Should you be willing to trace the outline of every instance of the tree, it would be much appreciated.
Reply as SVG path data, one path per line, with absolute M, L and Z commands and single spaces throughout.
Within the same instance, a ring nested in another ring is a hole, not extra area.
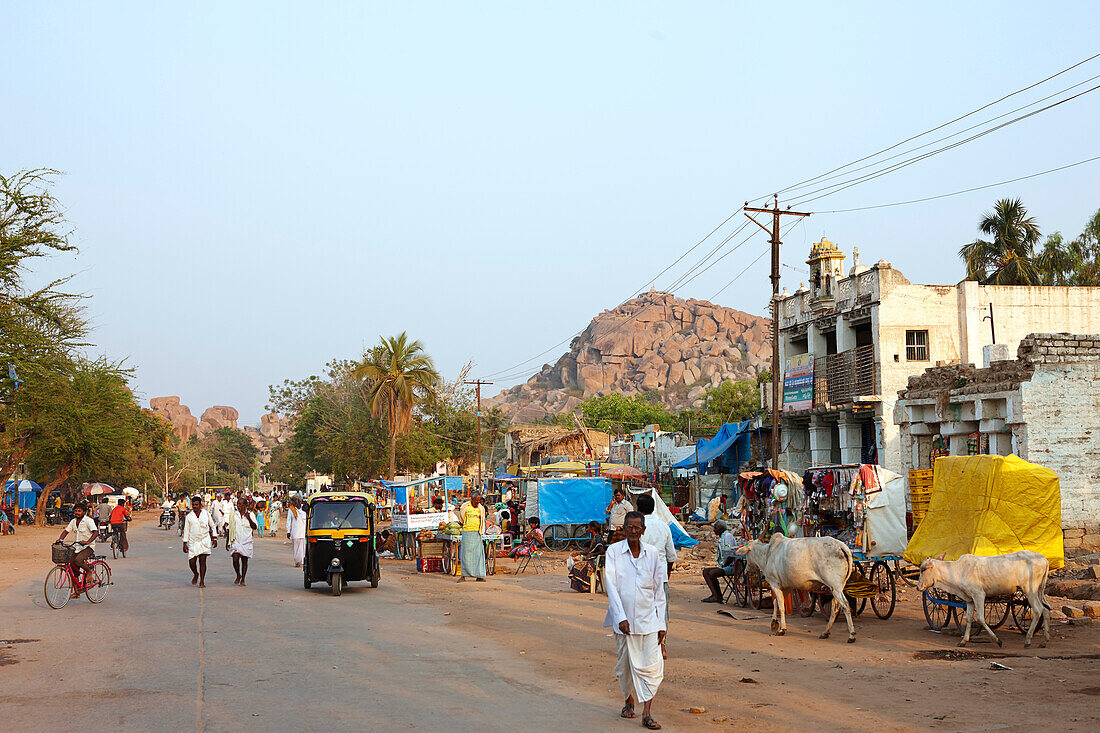
M 424 351 L 423 344 L 418 340 L 409 341 L 407 334 L 403 332 L 396 337 L 382 338 L 377 347 L 364 356 L 364 360 L 354 369 L 354 376 L 369 384 L 367 403 L 374 418 L 384 418 L 390 441 L 390 449 L 388 477 L 392 480 L 396 472 L 397 438 L 408 433 L 414 409 L 436 393 L 440 377 L 430 356 Z
M 755 415 L 760 408 L 760 394 L 755 380 L 734 381 L 721 382 L 717 387 L 708 390 L 706 396 L 706 408 L 718 425 L 727 422 L 739 422 Z
M 249 476 L 257 464 L 258 450 L 248 435 L 241 430 L 230 427 L 222 427 L 216 429 L 204 437 L 200 442 L 206 456 L 211 461 L 213 468 L 234 476 Z
M 1043 280 L 1035 260 L 1034 249 L 1040 238 L 1040 232 L 1036 220 L 1028 214 L 1020 199 L 1002 199 L 995 203 L 993 211 L 986 213 L 979 222 L 979 231 L 993 239 L 989 240 L 979 239 L 960 248 L 959 253 L 966 266 L 968 279 L 977 281 L 982 284 L 1003 285 L 1037 285 Z
M 577 408 L 583 415 L 588 426 L 601 431 L 623 433 L 638 429 L 650 424 L 659 424 L 662 429 L 671 429 L 675 423 L 675 419 L 662 405 L 654 403 L 642 397 L 614 393 L 588 399 Z
M 48 498 L 52 491 L 72 478 L 97 479 L 121 468 L 123 458 L 134 443 L 146 439 L 143 432 L 148 426 L 127 387 L 123 370 L 105 360 L 91 361 L 81 360 L 75 363 L 71 377 L 57 379 L 42 392 L 42 404 L 33 413 L 34 437 L 27 461 L 29 467 L 39 475 L 52 477 L 45 484 L 36 510 L 36 523 L 43 526 Z

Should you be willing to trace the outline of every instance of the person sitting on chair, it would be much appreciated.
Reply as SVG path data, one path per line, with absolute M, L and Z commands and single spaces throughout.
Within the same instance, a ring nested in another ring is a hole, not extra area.
M 723 576 L 733 576 L 735 571 L 734 556 L 736 549 L 736 540 L 733 534 L 728 528 L 725 522 L 718 520 L 713 523 L 712 527 L 718 539 L 717 557 L 721 567 L 711 567 L 702 569 L 702 576 L 705 583 L 711 592 L 709 597 L 701 600 L 706 603 L 722 603 L 722 593 L 717 580 Z
M 515 546 L 507 555 L 513 559 L 518 567 L 519 558 L 527 555 L 535 549 L 539 547 L 546 547 L 545 542 L 544 535 L 540 527 L 540 520 L 536 517 L 528 518 L 529 530 L 524 536 L 521 543 Z

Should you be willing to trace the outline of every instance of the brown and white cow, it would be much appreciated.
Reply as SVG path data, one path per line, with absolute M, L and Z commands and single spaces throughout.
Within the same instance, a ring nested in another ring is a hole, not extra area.
M 922 592 L 933 586 L 959 597 L 967 602 L 964 634 L 958 646 L 964 646 L 969 641 L 971 621 L 976 617 L 978 622 L 1001 647 L 1001 641 L 986 622 L 984 605 L 987 597 L 1012 596 L 1018 588 L 1024 593 L 1032 610 L 1032 620 L 1025 637 L 1025 647 L 1029 647 L 1037 627 L 1041 621 L 1045 640 L 1040 646 L 1045 647 L 1050 637 L 1050 608 L 1045 599 L 1045 589 L 1049 572 L 1049 564 L 1046 558 L 1037 552 L 1024 550 L 995 556 L 962 555 L 957 561 L 945 561 L 945 552 L 934 558 L 927 558 L 921 563 L 918 587 Z
M 839 610 L 843 610 L 849 630 L 848 643 L 855 642 L 855 630 L 849 606 L 844 594 L 845 585 L 854 568 L 852 552 L 845 544 L 831 537 L 790 538 L 775 532 L 767 543 L 751 541 L 738 552 L 760 570 L 775 596 L 776 601 L 773 605 L 772 634 L 783 635 L 786 631 L 784 593 L 792 591 L 818 591 L 828 586 L 833 598 L 828 625 L 819 638 L 828 638 Z

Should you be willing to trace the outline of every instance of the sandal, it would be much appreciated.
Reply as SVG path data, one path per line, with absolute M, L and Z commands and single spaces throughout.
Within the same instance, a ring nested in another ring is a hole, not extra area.
M 631 719 L 636 717 L 633 706 L 629 705 L 624 705 L 620 713 L 620 717 L 625 718 Z
M 643 726 L 648 729 L 653 730 L 658 730 L 663 727 L 658 723 L 650 716 L 644 716 L 642 722 Z

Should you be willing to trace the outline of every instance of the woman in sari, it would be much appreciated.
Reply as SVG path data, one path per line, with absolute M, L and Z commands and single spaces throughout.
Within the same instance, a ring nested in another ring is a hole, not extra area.
M 467 577 L 471 577 L 480 582 L 484 582 L 486 573 L 485 546 L 481 536 L 486 526 L 486 515 L 481 496 L 475 494 L 467 504 L 462 507 L 459 517 L 462 531 L 461 538 L 461 575 L 459 582 L 465 581 Z

